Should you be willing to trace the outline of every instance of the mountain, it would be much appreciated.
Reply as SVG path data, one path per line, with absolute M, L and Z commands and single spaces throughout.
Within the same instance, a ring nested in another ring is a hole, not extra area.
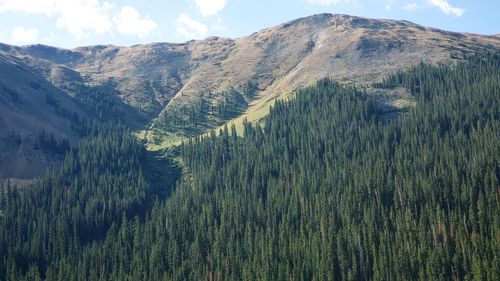
M 1 145 L 5 146 L 11 133 L 19 134 L 21 139 L 32 138 L 42 128 L 55 134 L 56 138 L 79 138 L 71 128 L 70 116 L 78 116 L 78 119 L 95 118 L 102 120 L 117 119 L 125 122 L 151 144 L 161 146 L 187 136 L 196 136 L 231 121 L 240 125 L 243 119 L 257 121 L 267 113 L 276 99 L 285 98 L 298 89 L 312 84 L 322 78 L 329 77 L 346 84 L 352 83 L 367 86 L 398 70 L 406 69 L 421 62 L 450 64 L 463 59 L 466 54 L 482 51 L 495 51 L 500 49 L 500 37 L 450 32 L 421 26 L 405 21 L 369 19 L 345 15 L 321 14 L 299 19 L 257 32 L 251 35 L 235 39 L 212 37 L 203 40 L 186 42 L 181 44 L 159 43 L 122 47 L 109 45 L 82 47 L 69 50 L 40 45 L 22 46 L 0 45 L 1 75 L 0 99 L 10 101 L 2 104 L 2 115 L 0 131 Z M 9 171 L 15 155 L 2 152 L 0 168 L 2 177 L 27 177 L 39 174 L 36 169 L 27 174 Z M 56 100 L 57 108 L 50 104 L 49 94 Z M 14 102 L 12 96 L 18 96 L 23 103 Z M 401 95 L 397 91 L 388 95 Z M 16 171 L 24 170 L 22 164 Z
M 141 144 L 124 125 L 94 123 L 84 127 L 78 149 L 67 153 L 63 164 L 23 189 L 0 183 L 0 280 L 19 281 L 176 280 L 244 281 L 257 280 L 328 280 L 475 280 L 500 281 L 500 203 L 500 53 L 472 55 L 455 66 L 422 64 L 386 78 L 372 87 L 378 90 L 404 88 L 416 104 L 397 118 L 386 119 L 377 97 L 359 87 L 341 84 L 330 79 L 321 79 L 312 86 L 297 91 L 293 99 L 277 102 L 263 119 L 264 125 L 244 123 L 243 137 L 238 135 L 234 126 L 185 142 L 160 158 Z
M 0 51 L 0 91 L 0 178 L 12 177 L 17 178 L 31 178 L 44 172 L 46 167 L 53 163 L 57 163 L 64 157 L 64 152 L 52 151 L 46 151 L 42 144 L 41 134 L 47 131 L 47 137 L 51 133 L 59 139 L 63 138 L 75 145 L 79 138 L 78 134 L 70 126 L 75 116 L 82 118 L 88 117 L 81 106 L 71 97 L 38 74 L 36 69 L 26 63 L 19 57 L 6 54 Z

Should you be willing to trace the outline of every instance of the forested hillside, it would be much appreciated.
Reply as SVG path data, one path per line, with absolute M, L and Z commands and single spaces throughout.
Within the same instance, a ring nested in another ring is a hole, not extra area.
M 474 56 L 458 66 L 431 66 L 422 64 L 409 71 L 391 76 L 375 87 L 406 87 L 416 101 L 416 106 L 394 119 L 388 119 L 372 97 L 353 87 L 344 87 L 330 80 L 322 80 L 314 86 L 298 91 L 294 100 L 274 104 L 262 127 L 246 123 L 243 138 L 232 128 L 184 143 L 179 149 L 179 159 L 184 171 L 172 192 L 163 193 L 154 188 L 146 153 L 119 125 L 117 129 L 94 130 L 78 149 L 68 154 L 61 170 L 50 172 L 43 180 L 24 190 L 14 190 L 4 185 L 0 200 L 0 280 L 369 280 L 500 280 L 500 54 Z M 175 167 L 171 165 L 163 171 L 170 172 L 172 181 L 177 178 Z

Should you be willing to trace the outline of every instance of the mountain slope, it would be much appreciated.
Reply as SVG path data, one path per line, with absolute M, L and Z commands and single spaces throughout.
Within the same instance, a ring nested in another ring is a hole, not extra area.
M 163 191 L 173 191 L 166 197 L 153 187 L 151 167 L 161 166 L 155 158 L 148 160 L 148 154 L 123 126 L 117 127 L 104 126 L 89 130 L 92 134 L 82 141 L 79 150 L 68 154 L 61 169 L 50 173 L 27 189 L 19 191 L 0 184 L 0 280 L 302 280 L 307 281 L 318 280 L 500 280 L 500 240 L 499 199 L 500 167 L 500 55 L 473 56 L 456 67 L 421 65 L 386 79 L 375 88 L 405 87 L 418 104 L 403 117 L 385 120 L 374 97 L 355 88 L 324 79 L 298 92 L 295 99 L 277 103 L 264 119 L 265 127 L 245 123 L 244 137 L 239 137 L 233 128 L 206 137 L 193 139 L 178 148 L 183 164 L 182 177 L 172 186 L 179 174 L 174 164 L 162 167 Z
M 500 45 L 499 37 L 448 32 L 424 27 L 405 21 L 367 19 L 344 15 L 321 14 L 296 20 L 237 39 L 213 38 L 181 44 L 158 43 L 128 47 L 102 46 L 83 47 L 72 50 L 55 50 L 45 46 L 29 46 L 21 49 L 21 53 L 69 68 L 81 75 L 45 71 L 48 78 L 61 88 L 71 82 L 110 86 L 122 100 L 150 120 L 156 117 L 161 117 L 151 123 L 154 127 L 177 131 L 188 125 L 182 123 L 179 116 L 188 118 L 182 113 L 201 100 L 216 108 L 225 98 L 239 100 L 240 109 L 247 109 L 248 105 L 258 108 L 273 98 L 311 84 L 321 78 L 328 77 L 361 83 L 376 81 L 393 71 L 413 65 L 422 61 L 431 63 L 446 62 L 462 58 L 464 53 L 485 50 L 498 50 Z M 202 113 L 201 120 L 194 133 L 199 133 L 226 119 L 210 107 Z
M 64 151 L 59 151 L 52 149 L 44 149 L 42 144 L 41 133 L 47 132 L 47 136 L 54 135 L 54 140 L 67 139 L 71 144 L 75 144 L 79 137 L 78 133 L 71 128 L 73 123 L 87 116 L 78 103 L 35 72 L 21 60 L 0 51 L 0 102 L 0 178 L 12 177 L 19 178 L 31 178 L 42 174 L 47 166 L 58 163 L 64 155 Z
M 152 143 L 161 144 L 167 139 L 175 141 L 182 137 L 198 135 L 229 121 L 241 124 L 243 119 L 256 121 L 267 113 L 275 99 L 286 97 L 296 89 L 309 85 L 326 76 L 345 83 L 368 84 L 379 80 L 389 73 L 408 68 L 422 61 L 429 63 L 452 63 L 463 58 L 465 54 L 481 51 L 495 51 L 500 49 L 500 37 L 450 32 L 424 27 L 405 21 L 370 19 L 344 15 L 320 14 L 296 20 L 257 32 L 251 35 L 235 39 L 213 37 L 198 41 L 190 41 L 180 44 L 156 43 L 126 47 L 109 46 L 92 46 L 66 50 L 40 45 L 19 47 L 4 45 L 0 46 L 4 59 L 22 61 L 32 72 L 49 82 L 56 88 L 55 92 L 63 92 L 75 102 L 85 104 L 90 108 L 90 115 L 103 115 L 102 111 L 110 104 L 117 110 L 104 114 L 105 119 L 115 118 L 114 112 L 119 112 L 120 118 L 136 130 L 144 130 L 142 136 Z M 101 104 L 100 112 L 91 112 L 97 104 Z M 105 97 L 107 103 L 103 107 L 100 97 Z

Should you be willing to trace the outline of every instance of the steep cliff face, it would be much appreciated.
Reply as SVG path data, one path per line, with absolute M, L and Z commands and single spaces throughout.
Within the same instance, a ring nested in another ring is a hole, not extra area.
M 119 118 L 138 130 L 145 130 L 147 139 L 162 142 L 160 135 L 174 138 L 197 135 L 227 122 L 241 123 L 244 118 L 254 122 L 264 115 L 275 99 L 286 97 L 295 89 L 309 85 L 321 78 L 328 77 L 347 83 L 367 84 L 379 80 L 389 73 L 412 66 L 422 61 L 433 63 L 452 63 L 463 58 L 465 54 L 485 50 L 500 51 L 500 37 L 450 32 L 420 26 L 406 21 L 371 19 L 342 15 L 321 14 L 296 20 L 237 39 L 218 38 L 214 37 L 180 44 L 156 43 L 126 47 L 109 46 L 91 46 L 67 50 L 39 45 L 19 47 L 0 45 L 0 57 L 3 69 L 0 81 L 5 89 L 0 89 L 2 99 L 8 99 L 11 85 L 23 85 L 16 90 L 20 97 L 34 103 L 41 90 L 29 86 L 32 80 L 41 81 L 41 88 L 57 96 L 64 108 L 84 116 L 99 115 L 105 119 Z M 2 128 L 15 127 L 15 120 L 3 116 L 16 114 L 25 118 L 40 119 L 26 107 L 9 107 L 2 103 Z M 60 116 L 42 125 L 56 132 L 66 132 L 65 121 L 57 121 Z M 37 107 L 43 114 L 50 109 Z M 17 74 L 20 70 L 30 74 Z

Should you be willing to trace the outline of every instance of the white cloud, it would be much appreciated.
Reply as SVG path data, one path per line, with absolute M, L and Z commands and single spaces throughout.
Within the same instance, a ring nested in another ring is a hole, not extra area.
M 38 37 L 38 30 L 35 28 L 26 28 L 18 26 L 12 30 L 11 37 L 11 39 L 14 43 L 19 44 L 23 44 L 34 43 Z
M 89 32 L 103 33 L 110 32 L 112 27 L 112 23 L 109 16 L 109 12 L 113 6 L 110 3 L 105 1 L 101 3 L 99 0 L 5 0 L 0 3 L 0 13 L 9 11 L 43 15 L 56 18 L 56 27 L 62 29 L 66 29 L 78 39 L 82 38 Z
M 195 2 L 201 14 L 205 16 L 214 15 L 216 14 L 226 6 L 227 2 L 227 0 L 195 0 Z
M 113 22 L 115 23 L 119 33 L 129 35 L 137 35 L 140 37 L 144 37 L 159 26 L 152 20 L 148 16 L 144 18 L 141 18 L 139 12 L 135 8 L 128 6 L 123 6 L 119 14 L 113 18 Z
M 34 0 L 5 0 L 0 3 L 0 13 L 9 11 L 13 11 L 24 12 L 34 14 L 44 14 L 50 16 L 54 14 L 55 6 L 58 1 L 52 0 L 38 0 L 40 1 Z
M 323 6 L 327 6 L 335 4 L 344 3 L 349 3 L 354 1 L 352 0 L 308 0 L 306 1 L 312 4 L 318 4 Z
M 222 23 L 222 19 L 220 18 L 218 18 L 217 21 L 218 22 L 210 27 L 210 31 L 213 33 L 217 33 L 219 34 L 223 33 L 227 31 L 227 29 Z
M 408 3 L 403 6 L 402 7 L 403 10 L 412 11 L 417 10 L 419 8 L 418 4 L 414 2 L 409 2 L 411 3 Z
M 111 34 L 114 29 L 117 29 L 119 33 L 136 35 L 143 37 L 153 30 L 157 27 L 156 23 L 147 17 L 142 18 L 137 10 L 129 6 L 123 6 L 116 16 L 112 18 L 112 13 L 116 8 L 116 6 L 107 1 L 97 0 L 0 0 L 0 13 L 9 12 L 18 12 L 36 15 L 43 15 L 55 19 L 56 28 L 68 30 L 77 40 L 93 33 L 102 34 L 106 33 Z
M 96 0 L 60 0 L 58 4 L 59 13 L 56 25 L 59 28 L 65 28 L 78 39 L 86 36 L 88 31 L 92 31 L 101 34 L 111 32 L 112 24 L 109 17 L 109 12 L 112 6 L 107 2 L 101 4 Z
M 464 9 L 457 7 L 452 6 L 447 0 L 429 0 L 429 3 L 434 6 L 438 7 L 443 13 L 447 14 L 451 14 L 458 17 L 462 15 L 465 11 Z
M 191 39 L 197 39 L 205 37 L 208 33 L 208 29 L 206 25 L 202 23 L 192 19 L 189 15 L 185 14 L 180 14 L 177 20 L 176 25 L 176 30 L 178 34 L 186 38 Z

